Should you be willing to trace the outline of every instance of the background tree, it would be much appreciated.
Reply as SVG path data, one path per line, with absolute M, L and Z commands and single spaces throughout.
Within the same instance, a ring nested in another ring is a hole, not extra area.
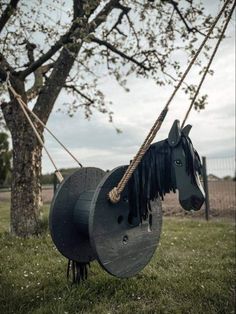
M 206 14 L 201 1 L 182 0 L 178 2 L 170 0 L 120 0 L 66 1 L 58 0 L 46 1 L 11 0 L 0 2 L 0 79 L 4 83 L 8 70 L 10 74 L 10 82 L 26 103 L 32 103 L 34 112 L 46 123 L 60 92 L 64 89 L 73 96 L 74 100 L 65 107 L 70 116 L 80 107 L 84 108 L 85 116 L 89 118 L 94 108 L 108 115 L 111 121 L 112 116 L 103 94 L 99 87 L 99 77 L 114 77 L 126 90 L 127 76 L 134 74 L 139 77 L 152 78 L 160 85 L 174 83 L 181 75 L 180 64 L 177 59 L 178 51 L 184 52 L 187 60 L 193 56 L 199 38 L 203 36 L 212 23 L 212 17 Z M 42 148 L 39 144 L 15 99 L 6 89 L 5 84 L 1 85 L 2 92 L 1 107 L 5 122 L 11 133 L 13 150 L 13 171 L 11 209 L 11 231 L 20 236 L 26 236 L 37 232 L 41 189 L 40 182 Z M 204 107 L 205 101 L 204 96 L 195 103 L 200 108 Z M 194 87 L 189 85 L 185 91 L 192 92 Z M 43 128 L 38 125 L 39 133 L 43 134 Z M 205 47 L 206 56 L 209 47 Z
M 0 132 L 0 186 L 4 185 L 5 182 L 10 172 L 11 168 L 11 160 L 12 154 L 10 150 L 9 152 L 9 147 L 8 136 L 6 133 L 2 132 Z

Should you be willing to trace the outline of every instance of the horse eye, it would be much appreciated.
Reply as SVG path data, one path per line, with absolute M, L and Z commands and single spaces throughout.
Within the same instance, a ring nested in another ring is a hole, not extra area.
M 181 160 L 175 160 L 175 165 L 179 167 L 183 166 L 182 165 L 182 164 Z

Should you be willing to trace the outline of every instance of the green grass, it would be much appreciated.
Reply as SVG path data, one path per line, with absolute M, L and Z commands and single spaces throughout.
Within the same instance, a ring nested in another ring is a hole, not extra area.
M 5 202 L 1 202 L 0 205 L 0 236 L 1 234 L 1 233 L 9 231 L 9 222 L 10 218 L 9 203 Z
M 117 279 L 104 272 L 96 263 L 92 263 L 88 279 L 79 286 L 70 286 L 65 279 L 66 261 L 56 250 L 47 231 L 42 236 L 23 240 L 19 238 L 15 238 L 7 233 L 9 218 L 9 204 L 0 204 L 0 313 L 36 313 L 59 313 L 63 314 L 70 313 L 133 313 L 234 313 L 235 245 L 235 229 L 232 221 L 213 221 L 207 222 L 200 220 L 165 218 L 163 228 L 161 243 L 151 263 L 136 277 L 129 279 Z

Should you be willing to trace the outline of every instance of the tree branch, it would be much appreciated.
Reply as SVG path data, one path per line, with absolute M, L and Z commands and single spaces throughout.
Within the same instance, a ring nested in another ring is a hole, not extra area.
M 73 18 L 75 19 L 79 17 L 79 16 L 83 16 L 83 2 L 82 0 L 78 1 L 79 0 L 73 0 Z
M 54 63 L 49 63 L 51 64 L 47 64 L 40 67 L 34 72 L 35 79 L 34 84 L 26 93 L 27 97 L 27 100 L 30 101 L 36 97 L 37 97 L 41 90 L 43 86 L 44 82 L 43 78 L 46 73 L 54 66 Z
M 92 39 L 91 40 L 96 43 L 104 46 L 110 50 L 114 53 L 120 56 L 125 59 L 130 61 L 138 66 L 143 69 L 147 71 L 149 71 L 151 68 L 144 65 L 144 62 L 140 62 L 131 56 L 129 56 L 123 52 L 119 50 L 115 47 L 106 41 L 99 39 L 94 36 L 90 38 Z
M 137 33 L 131 20 L 128 14 L 126 14 L 126 17 L 128 21 L 129 25 L 133 32 L 136 39 L 137 47 L 138 48 L 140 49 L 140 41 Z
M 14 70 L 7 61 L 5 57 L 0 53 L 0 81 L 4 82 L 5 80 L 6 82 L 7 75 L 7 71 L 10 71 L 11 74 L 15 73 L 14 72 Z
M 39 93 L 42 87 L 44 82 L 43 77 L 49 70 L 53 67 L 54 63 L 50 63 L 50 64 L 43 65 L 38 68 L 34 71 L 34 83 L 32 87 L 26 92 L 28 102 L 29 101 L 30 101 L 36 97 Z M 27 40 L 26 40 L 21 44 L 23 45 L 25 44 L 29 61 L 25 66 L 29 66 L 33 63 L 35 62 L 34 55 L 34 50 L 36 47 L 37 46 L 33 43 L 31 43 Z
M 172 5 L 174 9 L 177 13 L 184 24 L 186 28 L 189 33 L 196 33 L 196 32 L 204 36 L 206 35 L 200 31 L 195 27 L 190 27 L 183 15 L 179 9 L 178 4 L 176 1 L 172 0 L 162 0 Z
M 77 43 L 72 43 L 72 46 L 63 47 L 58 58 L 54 65 L 53 71 L 47 81 L 44 85 L 41 90 L 38 98 L 33 110 L 45 124 L 47 121 L 49 116 L 55 102 L 61 90 L 61 86 L 65 85 L 66 78 L 67 78 L 83 43 L 83 38 L 87 36 L 97 28 L 101 24 L 106 21 L 107 16 L 119 1 L 120 0 L 110 0 L 104 7 L 88 25 L 87 21 L 81 21 L 80 25 L 81 31 L 78 28 L 78 22 L 76 18 L 74 22 L 69 31 L 66 35 L 65 41 L 69 39 L 69 41 L 73 35 L 74 39 L 78 38 L 82 39 Z M 39 62 L 41 66 L 43 62 Z M 85 33 L 82 37 L 82 32 Z M 83 25 L 84 22 L 87 25 Z
M 78 43 L 73 43 L 73 41 L 71 46 L 63 47 L 56 61 L 55 61 L 53 69 L 49 77 L 42 88 L 41 88 L 39 96 L 35 105 L 33 109 L 34 113 L 46 124 L 54 104 L 62 88 L 65 84 L 67 78 L 74 63 L 75 59 L 78 54 L 80 50 L 82 45 L 82 40 Z M 75 38 L 80 35 L 76 32 L 79 25 L 82 29 L 84 22 L 79 24 L 78 18 L 74 13 L 74 20 L 71 26 L 69 31 L 64 35 L 64 39 L 56 43 L 57 51 L 69 40 L 71 35 L 75 36 Z M 73 6 L 75 11 L 79 14 L 78 7 Z M 74 0 L 74 5 L 75 3 L 76 0 Z M 53 48 L 55 49 L 55 45 Z
M 0 33 L 1 33 L 6 24 L 16 9 L 17 5 L 19 1 L 20 0 L 11 0 L 2 14 L 2 16 L 0 18 Z
M 109 36 L 110 33 L 115 29 L 121 34 L 124 36 L 126 35 L 118 28 L 118 25 L 122 23 L 123 17 L 128 14 L 131 9 L 131 8 L 123 6 L 124 5 L 119 4 L 118 7 L 118 8 L 122 10 L 121 11 L 118 18 L 116 22 L 112 27 L 108 33 L 107 32 L 106 37 Z
M 75 39 L 74 40 L 79 38 L 82 37 L 80 32 L 78 26 L 79 26 L 78 21 L 78 17 L 76 17 L 71 27 L 68 32 L 61 36 L 59 40 L 45 53 L 37 60 L 31 64 L 28 68 L 20 72 L 19 73 L 22 79 L 23 79 L 33 72 L 44 63 L 47 61 L 66 44 L 73 42 L 73 38 Z M 119 1 L 120 0 L 111 0 L 104 6 L 103 10 L 99 13 L 97 15 L 89 24 L 87 34 L 86 34 L 82 36 L 86 36 L 91 32 L 92 32 L 101 24 L 106 20 L 106 17 L 111 11 L 114 7 Z M 74 9 L 78 9 L 74 4 Z
M 24 66 L 27 66 L 31 64 L 35 61 L 34 58 L 34 50 L 36 47 L 37 46 L 33 43 L 31 43 L 27 40 L 22 44 L 26 44 L 26 48 L 29 61 L 29 63 Z
M 110 0 L 104 7 L 96 16 L 89 24 L 89 33 L 94 32 L 94 30 L 104 22 L 105 22 L 107 17 L 112 10 L 119 5 L 119 1 L 121 0 Z
M 59 51 L 64 44 L 68 43 L 71 33 L 71 28 L 67 33 L 62 36 L 61 37 L 50 49 L 37 60 L 30 64 L 28 68 L 23 71 L 19 72 L 20 75 L 22 79 L 23 79 L 33 72 L 38 68 L 44 63 L 50 59 L 57 51 Z
M 75 85 L 64 85 L 65 88 L 67 88 L 71 89 L 85 99 L 91 104 L 95 103 L 94 102 L 94 100 L 90 98 L 86 95 L 80 91 L 78 89 Z

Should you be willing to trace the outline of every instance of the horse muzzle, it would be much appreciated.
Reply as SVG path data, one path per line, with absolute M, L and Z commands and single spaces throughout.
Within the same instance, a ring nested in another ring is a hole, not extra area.
M 205 200 L 205 195 L 201 192 L 199 192 L 199 193 L 195 195 L 191 195 L 190 197 L 185 199 L 179 200 L 181 205 L 185 210 L 189 211 L 193 210 L 194 211 L 200 210 Z

